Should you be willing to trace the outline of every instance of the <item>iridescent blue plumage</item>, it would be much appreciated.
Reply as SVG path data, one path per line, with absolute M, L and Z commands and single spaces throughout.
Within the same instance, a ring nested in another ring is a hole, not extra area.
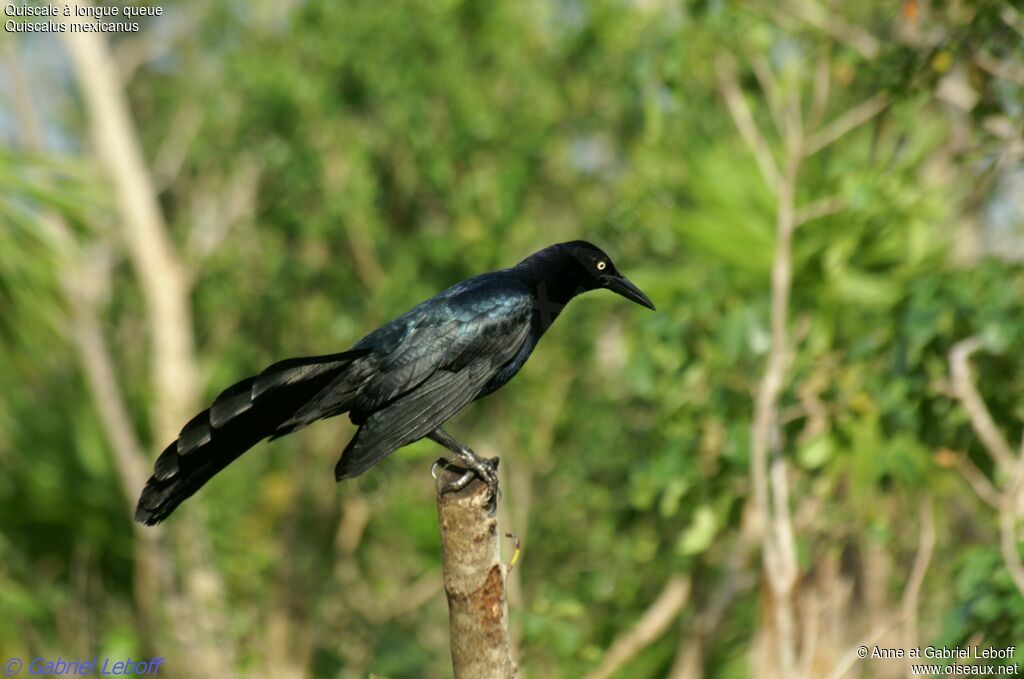
M 136 519 L 149 525 L 161 521 L 216 473 L 261 439 L 282 437 L 315 421 L 347 412 L 359 429 L 342 454 L 335 471 L 337 480 L 360 475 L 390 452 L 427 436 L 453 450 L 473 470 L 495 484 L 493 470 L 440 427 L 467 404 L 504 386 L 523 366 L 543 334 L 574 295 L 603 286 L 652 309 L 653 305 L 634 285 L 618 273 L 608 256 L 593 245 L 577 241 L 550 246 L 510 268 L 476 276 L 454 285 L 365 336 L 350 351 L 319 357 L 288 359 L 226 389 L 209 409 L 194 417 L 158 459 L 136 510 Z

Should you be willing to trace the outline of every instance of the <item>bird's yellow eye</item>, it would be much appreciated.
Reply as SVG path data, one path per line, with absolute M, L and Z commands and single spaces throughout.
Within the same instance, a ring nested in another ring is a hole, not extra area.
M 596 266 L 599 271 L 603 271 L 607 267 L 607 263 L 604 261 L 599 261 L 596 265 Z

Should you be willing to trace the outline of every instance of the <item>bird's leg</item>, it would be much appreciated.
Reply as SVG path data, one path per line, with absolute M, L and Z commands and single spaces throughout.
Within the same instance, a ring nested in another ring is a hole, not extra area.
M 487 484 L 494 499 L 498 497 L 498 480 L 497 469 L 499 458 L 484 459 L 478 456 L 469 448 L 456 440 L 439 427 L 427 435 L 428 438 L 442 445 L 457 455 L 462 463 L 467 467 L 466 473 L 446 486 L 442 491 L 446 493 L 461 490 L 476 476 Z

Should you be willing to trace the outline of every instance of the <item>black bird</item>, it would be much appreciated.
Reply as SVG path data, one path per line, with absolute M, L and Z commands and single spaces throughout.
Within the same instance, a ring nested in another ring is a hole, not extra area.
M 467 404 L 500 388 L 519 371 L 548 327 L 574 296 L 603 287 L 653 310 L 655 305 L 631 282 L 619 272 L 607 254 L 589 242 L 577 241 L 552 245 L 530 256 L 513 267 L 479 275 L 450 287 L 364 337 L 347 352 L 283 360 L 223 391 L 209 408 L 192 418 L 156 460 L 153 474 L 142 491 L 134 519 L 149 526 L 160 522 L 223 468 L 261 440 L 286 435 L 313 422 L 347 412 L 359 429 L 346 447 L 334 471 L 338 481 L 360 475 L 395 450 L 426 436 L 456 454 L 467 469 L 452 488 L 461 488 L 476 474 L 495 491 L 497 459 L 483 460 L 440 427 Z

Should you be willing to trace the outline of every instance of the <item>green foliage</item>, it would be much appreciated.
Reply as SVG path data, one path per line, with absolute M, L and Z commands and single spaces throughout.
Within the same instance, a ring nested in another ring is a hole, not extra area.
M 977 629 L 987 630 L 985 644 L 997 648 L 1017 647 L 1013 657 L 1019 657 L 1022 621 L 1024 621 L 1024 602 L 1013 584 L 997 550 L 981 548 L 972 548 L 963 553 L 957 561 L 955 579 L 957 605 L 947 612 L 936 644 L 951 647 L 964 647 L 970 645 Z M 1001 660 L 998 664 L 1012 664 L 1012 660 Z
M 819 63 L 832 84 L 823 124 L 881 92 L 891 101 L 883 113 L 806 160 L 799 177 L 798 205 L 836 198 L 844 209 L 801 224 L 795 235 L 790 321 L 794 358 L 782 393 L 784 455 L 793 463 L 793 504 L 814 509 L 797 530 L 803 570 L 833 557 L 861 596 L 869 544 L 908 564 L 917 546 L 917 501 L 931 495 L 940 508 L 937 550 L 922 593 L 922 634 L 952 646 L 981 635 L 990 646 L 1018 643 L 1024 604 L 1001 563 L 992 512 L 976 500 L 943 455 L 964 454 L 993 479 L 994 470 L 947 386 L 949 349 L 968 335 L 984 339 L 974 366 L 993 417 L 1013 442 L 1024 416 L 1024 371 L 1016 348 L 1024 344 L 1024 267 L 1004 259 L 963 256 L 961 240 L 968 218 L 983 218 L 992 163 L 977 161 L 992 144 L 983 122 L 996 115 L 1020 122 L 1020 88 L 984 74 L 969 60 L 978 47 L 1004 58 L 1021 44 L 988 0 L 932 9 L 942 45 L 887 39 L 874 60 L 807 24 L 775 24 L 773 10 L 712 2 L 308 2 L 278 12 L 260 3 L 182 3 L 176 12 L 203 17 L 159 59 L 139 69 L 128 90 L 147 159 L 167 158 L 166 139 L 179 139 L 182 165 L 159 189 L 172 239 L 193 275 L 193 306 L 204 399 L 280 357 L 332 352 L 457 279 L 502 266 L 552 242 L 583 237 L 601 244 L 659 307 L 652 315 L 601 292 L 574 302 L 512 385 L 460 415 L 452 427 L 479 451 L 501 454 L 509 529 L 525 538 L 513 611 L 524 677 L 581 676 L 597 664 L 611 641 L 635 622 L 673 574 L 689 573 L 694 591 L 681 623 L 687 632 L 733 574 L 730 559 L 751 493 L 749 476 L 753 398 L 769 347 L 769 288 L 778 206 L 720 98 L 714 63 L 723 53 L 736 55 L 744 94 L 762 131 L 774 124 L 750 64 L 760 56 L 809 108 Z M 60 278 L 71 256 L 40 227 L 47 214 L 60 214 L 85 252 L 112 252 L 109 298 L 98 312 L 135 425 L 153 455 L 167 442 L 148 440 L 152 389 L 142 295 L 111 226 L 109 189 L 78 156 L 31 157 L 6 149 L 0 153 L 0 617 L 0 654 L 162 651 L 167 629 L 139 631 L 132 589 L 135 545 L 109 444 L 71 342 Z M 356 481 L 335 488 L 330 471 L 351 430 L 338 421 L 255 449 L 184 506 L 209 532 L 210 565 L 221 574 L 240 668 L 262 667 L 270 619 L 280 614 L 314 676 L 444 676 L 448 673 L 443 595 L 408 601 L 440 572 L 429 463 L 439 452 L 428 442 L 411 446 Z M 750 646 L 765 615 L 757 586 L 741 585 L 702 650 L 710 677 L 752 676 Z M 961 120 L 933 95 L 953 66 L 969 70 L 979 107 Z M 639 678 L 665 676 L 679 645 L 676 626 L 621 672 Z M 848 21 L 887 36 L 894 11 L 886 2 L 844 7 Z M 87 131 L 70 115 L 62 134 L 87 147 Z M 895 568 L 882 590 L 897 593 L 908 569 Z M 967 125 L 968 153 L 952 147 L 959 125 Z M 68 618 L 99 631 L 90 636 L 68 632 Z M 192 114 L 199 123 L 191 136 L 179 130 Z

